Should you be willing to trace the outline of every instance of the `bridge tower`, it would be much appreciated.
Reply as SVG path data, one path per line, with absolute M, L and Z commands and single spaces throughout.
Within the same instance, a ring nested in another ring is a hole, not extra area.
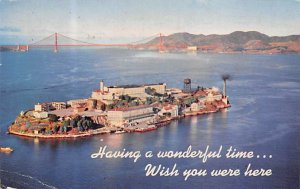
M 58 52 L 58 39 L 57 35 L 58 37 L 57 33 L 55 33 L 54 38 L 54 51 L 55 53 Z

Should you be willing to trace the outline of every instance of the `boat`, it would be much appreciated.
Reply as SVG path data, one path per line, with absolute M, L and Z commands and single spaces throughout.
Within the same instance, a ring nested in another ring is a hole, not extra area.
M 134 132 L 136 128 L 131 126 L 129 126 L 123 129 L 125 130 L 123 131 L 128 132 Z
M 167 125 L 171 123 L 171 120 L 165 120 L 161 121 L 154 124 L 158 127 L 162 127 Z
M 136 128 L 135 131 L 136 132 L 146 132 L 150 131 L 155 130 L 157 129 L 157 125 L 156 127 L 153 123 L 152 125 L 148 125 L 141 127 Z
M 5 153 L 10 153 L 14 151 L 12 148 L 8 147 L 1 147 L 0 150 L 0 152 Z
M 115 134 L 121 134 L 126 132 L 123 130 L 118 130 L 120 131 L 116 131 Z

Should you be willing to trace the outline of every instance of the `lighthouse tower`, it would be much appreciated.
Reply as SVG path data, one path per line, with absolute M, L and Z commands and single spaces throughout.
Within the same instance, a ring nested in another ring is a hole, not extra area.
M 100 82 L 100 92 L 102 92 L 103 94 L 104 90 L 104 81 L 102 79 Z

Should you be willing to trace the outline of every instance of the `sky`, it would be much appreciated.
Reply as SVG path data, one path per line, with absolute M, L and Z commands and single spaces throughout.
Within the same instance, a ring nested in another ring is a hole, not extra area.
M 300 34 L 300 0 L 0 0 L 0 44 L 17 43 L 29 43 L 50 35 L 56 32 L 85 41 L 102 43 L 115 42 L 129 42 L 141 39 L 161 33 L 164 35 L 180 32 L 186 32 L 196 34 L 226 34 L 236 31 L 258 31 L 271 36 L 283 36 L 296 34 Z

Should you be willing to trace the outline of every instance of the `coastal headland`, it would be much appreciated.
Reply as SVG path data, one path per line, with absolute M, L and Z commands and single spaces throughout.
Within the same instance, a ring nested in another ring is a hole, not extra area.
M 278 36 L 271 36 L 255 31 L 235 31 L 231 33 L 222 35 L 212 34 L 208 35 L 198 34 L 193 34 L 185 32 L 181 33 L 175 33 L 168 35 L 164 35 L 160 33 L 160 35 L 145 43 L 131 44 L 124 43 L 114 44 L 89 44 L 90 47 L 97 47 L 101 46 L 112 47 L 112 46 L 121 48 L 125 47 L 138 50 L 159 50 L 160 53 L 172 52 L 181 53 L 215 53 L 238 54 L 300 54 L 300 35 Z M 41 46 L 34 44 L 26 44 L 20 45 L 0 45 L 0 52 L 11 51 L 26 52 L 32 49 L 38 48 Z M 64 41 L 64 35 L 57 33 L 47 36 L 58 42 L 54 46 L 54 52 L 59 52 L 59 48 L 71 46 L 74 47 L 74 42 L 79 41 L 75 39 L 68 45 L 59 43 L 61 39 Z M 46 46 L 52 47 L 52 42 Z M 82 45 L 77 44 L 77 48 Z M 45 48 L 45 44 L 41 47 Z M 41 44 L 41 41 L 37 42 Z
M 198 86 L 195 90 L 191 88 L 191 79 L 185 79 L 183 83 L 184 89 L 174 88 L 167 88 L 166 83 L 134 85 L 105 86 L 104 81 L 100 81 L 99 89 L 94 90 L 89 98 L 77 99 L 70 100 L 66 102 L 45 102 L 35 104 L 33 109 L 21 111 L 15 120 L 8 128 L 8 133 L 20 136 L 38 138 L 53 139 L 86 137 L 100 134 L 111 133 L 119 134 L 127 132 L 145 132 L 155 130 L 170 123 L 174 120 L 190 116 L 194 116 L 216 112 L 221 109 L 230 107 L 229 99 L 226 95 L 226 78 L 223 77 L 224 83 L 224 87 L 222 92 L 216 87 L 206 88 Z

